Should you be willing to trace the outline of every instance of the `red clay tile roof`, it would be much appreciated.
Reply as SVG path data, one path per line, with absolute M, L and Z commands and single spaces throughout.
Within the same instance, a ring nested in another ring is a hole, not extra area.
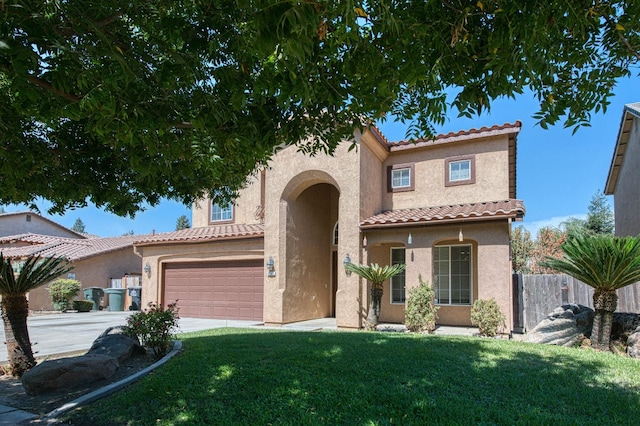
M 255 238 L 264 236 L 264 226 L 261 224 L 231 224 L 227 225 L 223 225 L 185 229 L 183 230 L 152 235 L 146 235 L 144 239 L 139 239 L 135 241 L 135 246 L 143 246 L 160 244 L 179 243 L 191 243 L 204 242 L 225 239 Z
M 65 257 L 71 261 L 75 261 L 124 249 L 128 247 L 132 249 L 134 241 L 146 237 L 146 235 L 141 235 L 83 239 L 66 238 L 34 234 L 25 234 L 21 235 L 0 237 L 0 244 L 11 244 L 23 241 L 32 245 L 17 247 L 0 248 L 4 256 L 14 258 L 32 255 L 36 255 L 45 257 L 52 256 L 58 256 Z
M 446 134 L 441 134 L 431 139 L 404 140 L 396 142 L 389 143 L 389 150 L 393 151 L 423 147 L 448 143 L 466 140 L 499 135 L 504 134 L 513 134 L 518 133 L 521 129 L 522 124 L 519 120 L 514 123 L 506 123 L 502 125 L 496 125 L 489 127 L 482 127 L 478 129 L 473 128 L 468 130 L 463 130 L 456 132 L 450 132 Z
M 474 220 L 484 220 L 502 218 L 515 218 L 522 217 L 526 211 L 522 200 L 510 199 L 510 200 L 490 202 L 430 207 L 425 208 L 393 210 L 381 213 L 366 219 L 360 223 L 361 228 L 376 228 L 398 226 L 407 226 L 419 224 L 436 224 L 444 222 L 454 222 Z

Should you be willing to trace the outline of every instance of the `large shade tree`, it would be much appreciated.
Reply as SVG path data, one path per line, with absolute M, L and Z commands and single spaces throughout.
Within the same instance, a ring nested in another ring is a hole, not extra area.
M 444 121 L 450 109 L 468 116 L 487 110 L 495 99 L 531 92 L 541 106 L 534 116 L 543 128 L 560 120 L 570 127 L 587 124 L 591 114 L 607 107 L 616 79 L 630 75 L 630 69 L 640 61 L 640 8 L 629 0 L 548 0 L 360 1 L 172 0 L 113 2 L 0 0 L 0 203 L 34 203 L 42 197 L 53 202 L 52 213 L 91 202 L 121 215 L 134 214 L 144 202 L 156 204 L 163 196 L 187 203 L 223 187 L 232 195 L 259 164 L 266 162 L 276 147 L 295 144 L 307 152 L 329 151 L 355 128 L 391 115 L 409 124 L 409 137 L 427 134 Z
M 370 289 L 369 308 L 367 314 L 365 328 L 374 330 L 378 324 L 379 320 L 383 290 L 383 283 L 406 269 L 406 264 L 398 264 L 381 266 L 375 263 L 368 265 L 363 265 L 351 263 L 346 263 L 345 267 L 348 271 L 352 272 L 365 279 L 370 282 Z
M 595 311 L 595 316 L 591 336 L 592 347 L 603 350 L 609 350 L 613 315 L 617 307 L 617 295 L 616 290 L 640 281 L 640 237 L 616 237 L 604 234 L 578 236 L 565 242 L 561 247 L 563 254 L 562 258 L 547 258 L 546 266 L 568 274 L 594 288 L 593 300 Z
M 43 258 L 31 256 L 24 260 L 17 274 L 14 270 L 11 259 L 5 257 L 0 251 L 0 306 L 3 321 L 9 362 L 12 375 L 19 377 L 25 372 L 36 364 L 32 349 L 27 326 L 28 308 L 28 302 L 26 298 L 26 293 L 51 281 L 72 269 L 66 259 L 58 257 Z

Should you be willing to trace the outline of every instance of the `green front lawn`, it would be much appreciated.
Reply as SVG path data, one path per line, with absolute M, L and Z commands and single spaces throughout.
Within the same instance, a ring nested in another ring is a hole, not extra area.
M 65 418 L 75 425 L 291 425 L 483 424 L 558 424 L 567 425 L 606 424 L 638 424 L 640 417 L 640 361 L 606 353 L 490 339 L 390 333 L 348 332 L 296 332 L 250 329 L 218 329 L 180 335 L 185 350 L 160 369 L 129 388 L 71 414 Z

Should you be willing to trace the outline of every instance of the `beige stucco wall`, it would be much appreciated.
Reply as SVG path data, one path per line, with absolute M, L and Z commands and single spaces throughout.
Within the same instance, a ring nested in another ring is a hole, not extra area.
M 261 175 L 260 171 L 256 171 L 253 175 L 248 178 L 246 186 L 239 191 L 239 196 L 234 202 L 233 223 L 242 224 L 252 224 L 261 223 L 262 220 L 256 216 L 256 210 L 261 204 Z M 192 207 L 192 224 L 193 228 L 204 227 L 211 225 L 209 221 L 210 210 L 209 205 L 211 199 L 208 198 L 195 202 Z
M 163 289 L 163 276 L 164 264 L 172 262 L 247 260 L 263 259 L 264 255 L 262 238 L 250 238 L 238 240 L 225 240 L 214 242 L 201 243 L 167 244 L 136 247 L 141 257 L 142 265 L 149 263 L 151 269 L 150 274 L 142 273 L 142 305 L 145 306 L 149 302 L 167 303 L 172 301 L 162 301 Z
M 640 234 L 640 198 L 638 188 L 640 185 L 640 175 L 637 170 L 640 170 L 640 119 L 635 118 L 633 123 L 617 182 L 614 195 L 615 233 L 620 236 L 636 236 Z
M 459 225 L 439 226 L 405 227 L 391 229 L 366 231 L 367 239 L 367 249 L 369 253 L 368 263 L 390 264 L 390 247 L 405 247 L 407 267 L 405 272 L 407 296 L 409 289 L 419 284 L 418 276 L 422 275 L 423 281 L 433 284 L 433 246 L 440 245 L 472 244 L 473 279 L 472 300 L 495 298 L 507 319 L 507 333 L 512 323 L 512 303 L 511 264 L 509 256 L 509 223 L 505 220 L 499 221 L 475 223 L 471 222 Z M 459 306 L 441 305 L 438 314 L 438 324 L 470 326 L 470 314 L 471 306 Z M 390 283 L 386 281 L 384 287 L 380 320 L 384 322 L 400 323 L 404 322 L 404 305 L 390 304 Z M 464 242 L 458 242 L 459 230 L 463 231 Z M 407 239 L 410 231 L 412 235 L 412 245 L 407 245 Z
M 361 288 L 355 276 L 347 277 L 341 265 L 348 253 L 355 263 L 359 261 L 359 229 L 361 197 L 367 196 L 360 191 L 360 157 L 363 147 L 348 151 L 351 141 L 339 145 L 334 156 L 319 155 L 311 157 L 298 152 L 296 147 L 290 147 L 281 151 L 273 158 L 267 173 L 266 189 L 267 199 L 265 217 L 265 257 L 273 257 L 276 263 L 277 276 L 265 278 L 265 289 L 264 318 L 266 323 L 280 324 L 307 319 L 311 316 L 302 309 L 311 305 L 313 314 L 320 318 L 324 313 L 314 307 L 313 294 L 300 291 L 306 284 L 299 281 L 310 276 L 311 271 L 318 271 L 319 281 L 313 285 L 319 291 L 330 276 L 331 267 L 330 256 L 333 249 L 337 251 L 338 266 L 335 314 L 338 327 L 356 328 L 360 326 L 360 304 Z M 339 220 L 339 245 L 334 248 L 327 239 L 331 234 L 333 216 Z M 332 187 L 326 194 L 319 194 L 313 187 L 319 184 Z M 329 220 L 329 228 L 324 221 L 322 211 Z M 296 206 L 296 201 L 302 201 L 303 207 Z M 356 142 L 360 143 L 360 135 L 356 135 Z M 314 230 L 303 231 L 305 226 Z M 298 208 L 304 208 L 307 212 L 301 212 Z M 314 197 L 317 203 L 314 211 Z
M 111 278 L 121 278 L 128 274 L 138 274 L 142 273 L 142 259 L 134 253 L 132 247 L 128 247 L 113 252 L 73 262 L 74 269 L 70 272 L 76 275 L 75 279 L 81 282 L 82 288 L 95 287 L 105 288 L 109 287 Z M 28 293 L 29 309 L 34 310 L 52 310 L 53 308 L 47 289 L 47 284 Z M 84 300 L 82 289 L 75 299 Z M 108 300 L 105 294 L 104 306 L 108 306 Z
M 384 164 L 381 173 L 385 179 L 381 188 L 383 200 L 383 210 L 399 209 L 504 200 L 509 199 L 509 179 L 508 134 L 487 138 L 425 147 L 392 152 Z M 475 154 L 476 182 L 473 184 L 445 187 L 445 159 L 470 154 Z M 404 163 L 415 163 L 415 191 L 388 193 L 386 184 L 386 166 Z

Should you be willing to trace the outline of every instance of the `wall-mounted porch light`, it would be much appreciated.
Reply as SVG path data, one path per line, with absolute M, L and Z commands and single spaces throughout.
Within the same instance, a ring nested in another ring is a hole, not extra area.
M 151 274 L 151 266 L 147 261 L 143 269 L 143 270 L 147 275 L 149 278 Z
M 459 242 L 462 242 L 464 239 L 463 233 L 461 227 L 459 233 L 458 238 Z
M 408 245 L 412 245 L 413 240 L 412 239 L 412 234 L 410 233 L 408 234 L 407 243 Z
M 275 263 L 274 259 L 270 256 L 266 264 L 266 268 L 268 272 L 267 276 L 270 277 L 274 277 L 276 276 L 275 267 Z
M 348 265 L 351 264 L 351 259 L 349 255 L 350 254 L 347 254 L 343 262 L 345 268 L 345 272 L 347 277 L 350 277 L 352 273 L 352 271 L 348 269 Z

